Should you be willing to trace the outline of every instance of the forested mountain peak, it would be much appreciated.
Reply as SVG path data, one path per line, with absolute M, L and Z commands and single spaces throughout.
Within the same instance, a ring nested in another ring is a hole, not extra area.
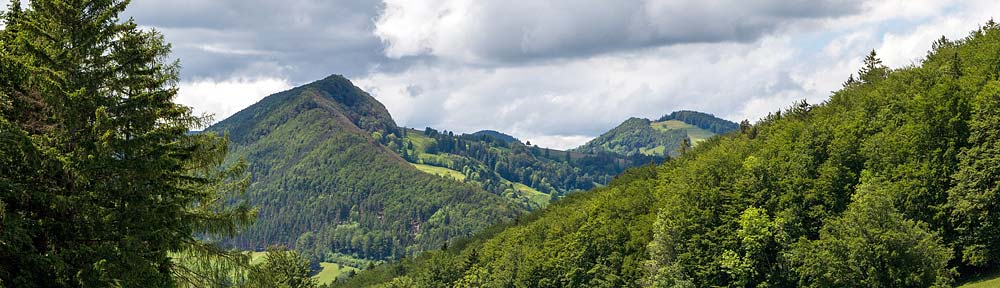
M 484 136 L 491 137 L 509 144 L 512 143 L 521 143 L 521 141 L 515 137 L 504 133 L 493 130 L 482 130 L 471 134 L 477 136 Z
M 249 130 L 256 126 L 264 128 L 280 124 L 288 120 L 296 114 L 314 108 L 319 108 L 331 113 L 330 117 L 349 125 L 345 125 L 344 129 L 359 129 L 369 132 L 392 132 L 398 130 L 386 107 L 373 97 L 354 85 L 351 81 L 340 75 L 332 75 L 326 78 L 298 87 L 266 97 L 257 103 L 210 127 L 207 131 L 228 131 L 231 142 L 240 143 L 249 143 L 266 132 L 261 130 Z M 263 121 L 269 125 L 260 126 Z
M 228 159 L 234 162 L 245 158 L 252 183 L 247 192 L 247 199 L 260 210 L 257 223 L 229 242 L 238 248 L 258 251 L 270 245 L 280 244 L 297 250 L 314 261 L 336 262 L 357 267 L 356 263 L 338 262 L 347 259 L 379 260 L 395 258 L 438 247 L 453 237 L 467 235 L 500 221 L 509 219 L 523 211 L 509 202 L 474 185 L 421 172 L 382 144 L 388 139 L 394 139 L 402 134 L 383 105 L 342 76 L 334 75 L 328 78 L 272 95 L 207 129 L 207 131 L 227 134 L 233 143 Z
M 587 153 L 610 152 L 625 155 L 653 155 L 657 156 L 676 155 L 682 150 L 718 134 L 724 134 L 738 129 L 738 124 L 701 112 L 684 110 L 671 113 L 654 122 L 648 119 L 633 117 L 628 119 L 621 124 L 582 146 L 573 150 Z
M 723 119 L 719 118 L 712 114 L 697 111 L 687 110 L 679 110 L 671 113 L 660 118 L 655 122 L 663 122 L 673 120 L 681 121 L 695 126 L 702 129 L 710 131 L 716 134 L 725 134 L 739 129 L 739 124 Z

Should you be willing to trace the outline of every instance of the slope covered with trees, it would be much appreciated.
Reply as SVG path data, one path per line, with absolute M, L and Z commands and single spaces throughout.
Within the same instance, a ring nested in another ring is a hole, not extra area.
M 991 21 L 959 41 L 938 40 L 920 65 L 893 70 L 882 65 L 873 51 L 856 77 L 852 77 L 825 102 L 816 106 L 801 102 L 751 125 L 742 125 L 740 132 L 708 140 L 661 166 L 632 170 L 607 187 L 573 195 L 515 224 L 416 258 L 364 272 L 344 284 L 349 287 L 386 284 L 390 287 L 613 287 L 629 286 L 688 287 L 742 286 L 747 287 L 939 287 L 1000 268 L 1000 194 L 996 185 L 1000 178 L 1000 129 L 1000 26 Z
M 467 134 L 457 135 L 451 132 L 427 128 L 422 131 L 403 129 L 402 139 L 389 134 L 383 142 L 385 146 L 396 151 L 405 159 L 413 163 L 450 169 L 461 175 L 465 182 L 474 183 L 489 191 L 531 208 L 543 206 L 550 200 L 575 191 L 584 191 L 607 183 L 616 175 L 628 168 L 655 162 L 662 162 L 663 157 L 640 155 L 625 156 L 609 152 L 583 153 L 557 150 L 504 139 L 493 134 Z M 528 197 L 533 194 L 548 197 Z
M 572 150 L 585 153 L 591 153 L 608 152 L 627 156 L 644 155 L 664 157 L 665 156 L 675 156 L 699 142 L 719 134 L 725 134 L 737 130 L 739 125 L 712 115 L 693 111 L 676 111 L 654 122 L 643 118 L 630 118 L 618 126 L 583 145 Z
M 709 131 L 716 134 L 724 134 L 735 131 L 739 129 L 739 124 L 719 118 L 711 114 L 687 110 L 682 110 L 673 112 L 660 118 L 655 122 L 663 122 L 673 120 L 684 122 Z
M 476 136 L 484 136 L 491 137 L 498 140 L 505 142 L 509 144 L 516 143 L 521 143 L 521 141 L 513 136 L 496 131 L 492 130 L 483 130 L 470 134 Z
M 370 259 L 391 259 L 438 247 L 451 238 L 464 236 L 522 213 L 522 209 L 476 186 L 420 172 L 377 141 L 384 134 L 396 135 L 400 132 L 383 106 L 344 78 L 336 75 L 313 83 L 267 97 L 258 103 L 211 127 L 207 131 L 226 133 L 234 145 L 229 159 L 246 159 L 253 184 L 247 189 L 247 198 L 259 211 L 258 222 L 231 241 L 240 248 L 258 250 L 274 244 L 283 244 L 296 249 L 312 260 L 337 260 L 339 253 Z

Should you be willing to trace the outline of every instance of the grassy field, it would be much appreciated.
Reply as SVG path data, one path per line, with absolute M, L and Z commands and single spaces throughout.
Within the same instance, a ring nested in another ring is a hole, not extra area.
M 267 254 L 266 252 L 261 252 L 253 251 L 255 252 L 250 252 L 251 262 L 249 262 L 253 265 L 256 265 L 262 263 L 267 259 L 265 258 Z
M 991 288 L 1000 287 L 1000 274 L 994 274 L 994 275 L 982 277 L 982 278 L 975 279 L 958 286 L 960 288 Z
M 443 177 L 450 177 L 459 181 L 463 181 L 467 178 L 463 173 L 450 169 L 442 167 L 432 166 L 423 164 L 419 164 L 411 163 L 414 167 L 423 172 Z
M 665 152 L 666 147 L 661 145 L 650 149 L 644 148 L 640 148 L 640 152 L 645 155 L 662 155 L 666 154 L 666 150 Z
M 346 266 L 334 263 L 320 262 L 322 269 L 318 274 L 312 277 L 320 284 L 330 283 L 334 281 L 339 277 L 352 271 L 358 272 L 360 269 L 354 267 Z
M 433 139 L 424 135 L 424 131 L 421 131 L 413 129 L 408 129 L 405 139 L 410 141 L 413 145 L 414 150 L 419 151 L 426 151 L 426 148 L 430 146 L 435 144 L 436 141 Z
M 710 131 L 705 130 L 678 120 L 667 120 L 669 121 L 655 122 L 650 125 L 654 128 L 662 131 L 677 130 L 684 130 L 688 133 L 688 137 L 692 140 L 692 144 L 696 144 L 709 138 L 716 135 Z
M 520 193 L 520 195 L 524 196 L 531 200 L 531 201 L 543 206 L 549 203 L 551 196 L 521 183 L 516 182 L 512 182 L 514 186 Z
M 311 277 L 320 284 L 324 284 L 333 282 L 339 277 L 351 271 L 359 272 L 361 269 L 335 263 L 323 262 L 318 263 L 322 269 L 315 275 Z M 266 260 L 266 252 L 250 252 L 251 258 L 251 264 L 260 264 Z

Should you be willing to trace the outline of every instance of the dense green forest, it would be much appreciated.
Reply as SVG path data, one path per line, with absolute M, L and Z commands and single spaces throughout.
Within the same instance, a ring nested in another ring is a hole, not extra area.
M 119 18 L 128 1 L 80 1 L 34 0 L 28 9 L 22 9 L 19 1 L 13 1 L 3 16 L 4 27 L 0 31 L 0 230 L 0 287 L 171 287 L 192 285 L 204 279 L 191 268 L 205 262 L 246 267 L 241 254 L 204 241 L 232 235 L 255 219 L 253 209 L 238 199 L 247 183 L 242 162 L 223 163 L 228 147 L 224 139 L 210 133 L 191 135 L 189 131 L 206 123 L 207 119 L 194 116 L 189 108 L 174 103 L 179 63 L 165 61 L 171 49 L 158 32 L 140 28 L 134 21 Z M 184 265 L 174 261 L 175 252 L 193 256 Z M 271 279 L 257 279 L 266 285 L 277 284 Z
M 494 223 L 511 219 L 525 210 L 477 186 L 420 172 L 391 151 L 380 145 L 372 135 L 400 133 L 384 106 L 342 77 L 334 76 L 268 97 L 206 130 L 228 135 L 234 146 L 228 158 L 247 160 L 251 183 L 245 198 L 260 211 L 258 221 L 229 242 L 240 248 L 259 251 L 272 244 L 282 244 L 295 249 L 313 261 L 337 261 L 342 258 L 338 253 L 366 259 L 392 259 L 439 247 L 451 238 L 467 236 Z
M 919 66 L 890 69 L 882 65 L 874 51 L 865 58 L 864 66 L 825 102 L 814 106 L 802 101 L 751 125 L 741 125 L 740 132 L 708 140 L 663 165 L 630 170 L 607 187 L 567 197 L 511 226 L 492 229 L 466 241 L 454 241 L 451 246 L 394 264 L 383 265 L 360 274 L 342 284 L 348 287 L 383 285 L 390 287 L 618 287 L 627 286 L 682 287 L 742 286 L 747 287 L 942 287 L 1000 268 L 1000 128 L 1000 26 L 991 21 L 966 38 L 954 41 L 940 38 Z
M 169 62 L 171 48 L 160 33 L 120 17 L 130 2 L 114 0 L 33 0 L 27 9 L 15 0 L 3 16 L 0 42 L 0 287 L 318 287 L 313 275 L 320 261 L 367 269 L 332 284 L 347 287 L 944 287 L 1000 271 L 1000 25 L 991 21 L 961 40 L 937 39 L 921 64 L 889 70 L 872 50 L 863 67 L 823 104 L 799 102 L 756 123 L 732 124 L 699 112 L 679 111 L 655 121 L 631 119 L 582 152 L 542 148 L 495 131 L 461 135 L 429 128 L 418 130 L 397 127 L 383 105 L 338 75 L 273 95 L 200 133 L 190 132 L 211 122 L 176 102 L 179 62 Z
M 704 113 L 692 111 L 675 111 L 654 122 L 643 118 L 630 118 L 618 126 L 577 148 L 572 150 L 584 153 L 611 153 L 629 156 L 647 155 L 656 157 L 675 156 L 698 143 L 715 135 L 728 133 L 740 129 L 738 124 Z
M 739 124 L 719 118 L 713 115 L 695 111 L 685 110 L 673 112 L 658 119 L 656 122 L 663 122 L 672 120 L 676 120 L 688 123 L 716 134 L 724 134 L 735 131 L 739 129 Z
M 638 155 L 624 156 L 612 152 L 583 153 L 543 148 L 518 141 L 514 138 L 497 132 L 481 132 L 457 135 L 453 132 L 426 128 L 422 131 L 404 128 L 402 138 L 391 134 L 384 137 L 383 145 L 398 152 L 403 158 L 413 163 L 430 165 L 454 170 L 464 176 L 464 181 L 476 183 L 488 191 L 515 199 L 528 200 L 518 195 L 534 193 L 548 195 L 543 203 L 531 202 L 524 203 L 529 209 L 543 206 L 551 198 L 556 198 L 574 191 L 582 191 L 606 184 L 616 175 L 628 168 L 661 161 L 665 158 L 658 156 Z M 529 189 L 518 188 L 520 183 Z
M 520 140 L 510 135 L 500 132 L 492 130 L 483 130 L 470 134 L 473 136 L 484 136 L 488 137 L 505 142 L 509 144 L 514 143 L 521 143 Z

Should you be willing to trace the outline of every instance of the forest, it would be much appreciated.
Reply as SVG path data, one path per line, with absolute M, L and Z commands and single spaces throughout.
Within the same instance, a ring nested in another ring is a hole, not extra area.
M 938 39 L 920 64 L 898 69 L 887 69 L 872 50 L 857 75 L 852 75 L 827 101 L 814 105 L 801 101 L 754 124 L 741 126 L 739 133 L 713 138 L 664 164 L 629 170 L 606 187 L 568 197 L 507 227 L 495 229 L 404 261 L 378 266 L 341 283 L 348 288 L 381 285 L 387 287 L 817 287 L 949 287 L 1000 269 L 1000 204 L 1000 129 L 1000 26 L 991 20 L 962 40 Z
M 736 124 L 694 111 L 678 111 L 655 121 L 631 118 L 588 152 L 545 149 L 495 131 L 468 134 L 398 127 L 383 105 L 339 74 L 273 95 L 201 132 L 213 120 L 177 103 L 180 62 L 169 60 L 172 48 L 161 33 L 123 15 L 130 1 L 34 0 L 25 8 L 17 0 L 1 15 L 0 48 L 0 287 L 880 287 L 949 287 L 1000 274 L 1000 86 L 1000 25 L 991 20 L 961 39 L 939 38 L 919 63 L 891 70 L 871 50 L 859 70 L 823 103 L 797 102 L 756 122 Z M 366 269 L 321 285 L 314 277 L 319 261 Z M 661 142 L 674 120 L 717 135 L 695 142 L 689 127 Z M 514 191 L 532 190 L 550 196 L 544 205 Z M 419 168 L 455 171 L 459 177 L 433 175 Z

